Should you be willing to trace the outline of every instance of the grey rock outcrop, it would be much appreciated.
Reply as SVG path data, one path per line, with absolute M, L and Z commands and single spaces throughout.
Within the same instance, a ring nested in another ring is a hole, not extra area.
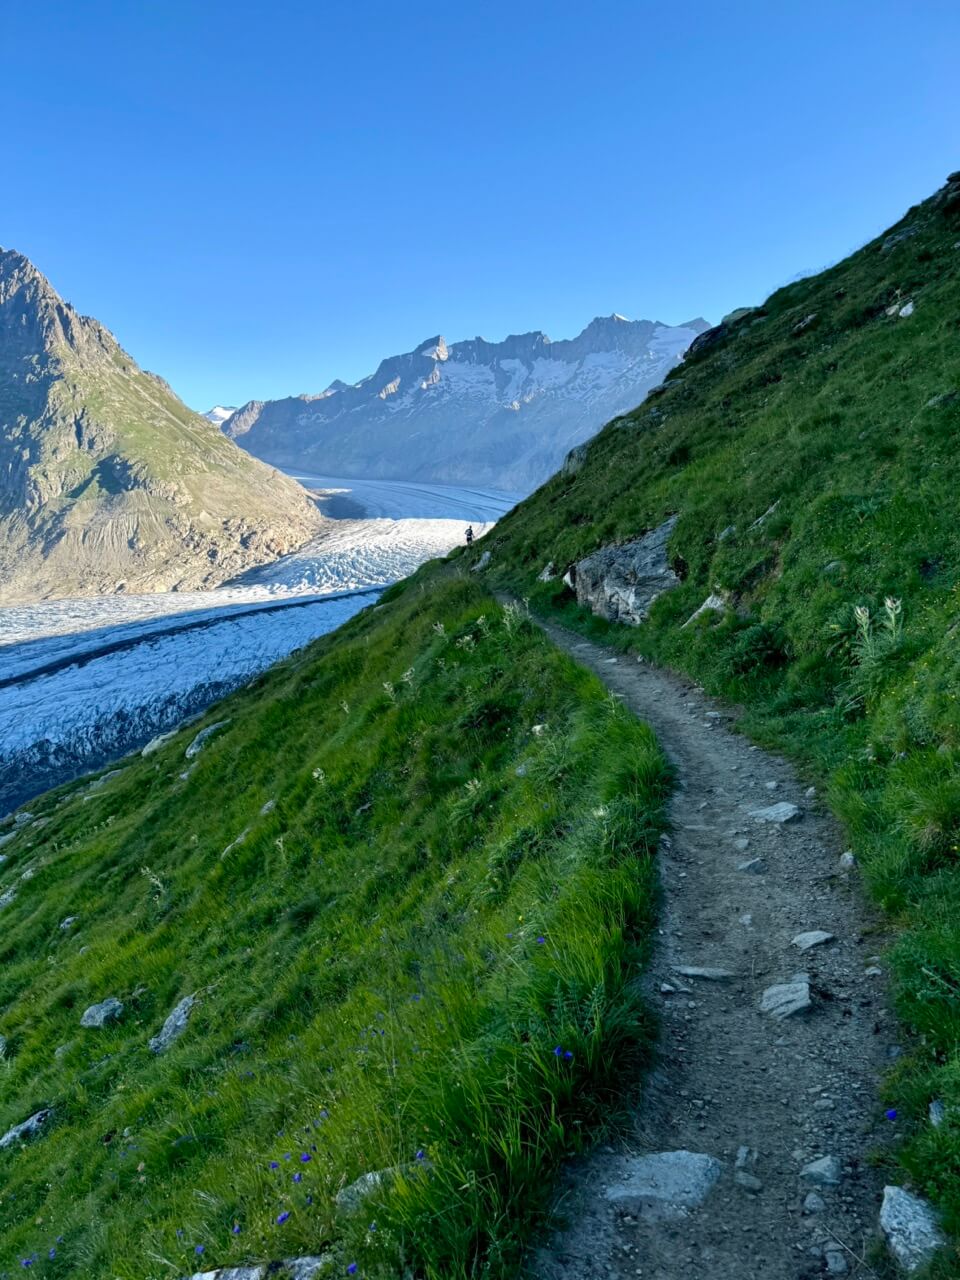
M 87 1008 L 81 1016 L 80 1023 L 81 1027 L 99 1029 L 119 1020 L 122 1016 L 124 1011 L 124 1004 L 115 997 L 109 997 L 103 1001 Z
M 947 1242 L 937 1216 L 928 1202 L 901 1187 L 885 1186 L 880 1214 L 880 1226 L 892 1254 L 908 1273 L 916 1272 L 927 1265 Z
M 721 1176 L 722 1168 L 720 1161 L 710 1155 L 681 1150 L 624 1158 L 617 1176 L 608 1185 L 604 1193 L 605 1199 L 619 1210 L 642 1218 L 663 1219 L 683 1218 L 703 1203 Z
M 151 1051 L 158 1054 L 165 1051 L 186 1029 L 190 1014 L 197 1002 L 197 997 L 192 994 L 183 998 L 174 1008 L 164 1022 L 160 1032 L 149 1040 L 148 1045 Z
M 310 1280 L 333 1267 L 334 1259 L 332 1254 L 287 1259 L 276 1263 L 268 1263 L 218 1269 L 193 1273 L 188 1280 L 265 1280 L 268 1276 L 273 1280 Z
M 679 579 L 669 564 L 667 548 L 678 518 L 673 516 L 638 540 L 622 545 L 603 548 L 577 563 L 574 580 L 578 603 L 591 609 L 594 614 L 610 621 L 639 625 L 648 615 L 651 605 L 660 594 L 678 585 Z

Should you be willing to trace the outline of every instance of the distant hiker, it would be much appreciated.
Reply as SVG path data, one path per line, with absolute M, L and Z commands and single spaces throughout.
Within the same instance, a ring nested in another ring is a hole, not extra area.
M 467 547 L 471 545 L 474 539 L 474 533 L 472 525 L 467 527 L 465 535 Z

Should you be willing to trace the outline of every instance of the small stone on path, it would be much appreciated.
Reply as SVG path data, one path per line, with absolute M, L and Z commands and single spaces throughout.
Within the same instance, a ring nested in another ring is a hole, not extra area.
M 811 1191 L 806 1196 L 803 1203 L 803 1213 L 807 1215 L 811 1215 L 822 1212 L 826 1209 L 826 1203 L 822 1196 L 815 1192 Z
M 791 945 L 795 947 L 802 952 L 806 951 L 816 946 L 825 944 L 834 940 L 835 935 L 823 930 L 813 930 L 798 934 L 792 940 Z
M 834 1186 L 839 1185 L 841 1178 L 841 1168 L 840 1161 L 834 1156 L 823 1156 L 806 1164 L 801 1170 L 799 1176 L 806 1181 L 818 1186 Z
M 757 857 L 738 864 L 737 871 L 753 874 L 763 874 L 767 868 L 764 859 L 760 857 Z
M 756 820 L 781 825 L 796 820 L 800 815 L 800 810 L 798 806 L 792 803 L 783 801 L 773 805 L 761 808 L 748 810 L 748 814 Z
M 724 968 L 672 965 L 671 968 L 673 972 L 685 977 L 717 981 L 727 980 L 735 976 L 733 972 Z
M 799 975 L 790 982 L 769 987 L 763 992 L 760 1003 L 761 1011 L 781 1020 L 810 1008 L 811 1004 L 809 981 L 808 977 Z

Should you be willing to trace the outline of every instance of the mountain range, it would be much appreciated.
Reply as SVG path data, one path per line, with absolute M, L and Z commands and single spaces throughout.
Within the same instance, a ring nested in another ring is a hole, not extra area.
M 141 369 L 97 320 L 77 314 L 24 255 L 0 248 L 0 602 L 60 596 L 212 586 L 256 564 L 273 559 L 308 540 L 322 519 L 299 485 L 239 449 L 212 424 L 185 406 L 162 379 Z
M 353 385 L 337 380 L 320 394 L 249 402 L 222 423 L 226 434 L 254 455 L 273 464 L 333 476 L 418 480 L 454 484 L 481 484 L 517 492 L 530 492 L 555 471 L 569 449 L 594 434 L 603 423 L 635 407 L 679 362 L 690 343 L 710 326 L 700 318 L 675 327 L 648 320 L 631 321 L 616 314 L 593 320 L 575 339 L 552 341 L 541 330 L 512 336 L 498 343 L 477 338 L 448 345 L 441 335 L 430 337 L 412 351 L 384 359 L 373 374 Z

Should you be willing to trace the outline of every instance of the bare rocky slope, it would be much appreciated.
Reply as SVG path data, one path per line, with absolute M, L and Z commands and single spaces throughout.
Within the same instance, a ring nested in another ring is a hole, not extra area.
M 160 378 L 140 369 L 99 322 L 77 313 L 22 254 L 0 249 L 0 601 L 7 603 L 55 596 L 210 587 L 251 566 L 273 559 L 307 540 L 320 525 L 320 515 L 297 484 L 241 451 L 214 426 L 186 407 Z
M 352 386 L 337 380 L 321 394 L 246 404 L 224 423 L 225 432 L 253 454 L 273 463 L 336 476 L 358 476 L 486 485 L 527 493 L 554 473 L 569 449 L 593 435 L 604 423 L 632 408 L 675 367 L 692 341 L 708 327 L 701 318 L 676 327 L 614 315 L 595 319 L 573 340 L 552 341 L 540 331 L 511 336 L 499 343 L 477 338 L 448 345 L 441 336 L 430 337 L 413 351 L 383 360 L 375 373 Z

